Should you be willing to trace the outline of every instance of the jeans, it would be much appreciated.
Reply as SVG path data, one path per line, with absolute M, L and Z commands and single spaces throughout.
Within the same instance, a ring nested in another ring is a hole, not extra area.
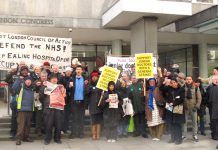
M 183 129 L 184 133 L 183 134 L 186 138 L 187 135 L 187 127 L 188 117 L 191 116 L 192 125 L 193 135 L 193 136 L 197 135 L 198 128 L 197 123 L 197 112 L 196 108 L 192 108 L 194 109 L 186 110 L 185 109 L 185 114 L 186 120 L 184 124 Z
M 125 116 L 124 118 L 123 116 L 119 122 L 118 129 L 117 127 L 118 135 L 127 135 L 128 131 L 128 127 L 130 116 Z

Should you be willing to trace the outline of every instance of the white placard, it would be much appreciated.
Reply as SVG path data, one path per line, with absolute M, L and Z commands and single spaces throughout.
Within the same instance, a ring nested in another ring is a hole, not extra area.
M 19 64 L 20 61 L 25 61 L 25 62 L 30 69 L 34 67 L 35 66 L 40 66 L 46 61 L 50 62 L 50 64 L 56 64 L 60 66 L 60 68 L 65 68 L 65 67 L 70 65 L 71 60 L 72 40 L 69 38 L 44 37 L 38 36 L 24 35 L 5 33 L 0 33 L 0 70 L 8 70 L 15 64 Z

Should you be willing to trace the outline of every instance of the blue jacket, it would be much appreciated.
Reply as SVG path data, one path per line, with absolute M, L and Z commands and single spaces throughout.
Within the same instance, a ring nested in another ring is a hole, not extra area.
M 23 93 L 21 103 L 21 107 L 17 109 L 19 110 L 17 111 L 33 111 L 34 105 L 34 92 L 32 87 L 30 87 L 32 86 L 28 87 L 24 84 L 23 83 L 23 79 L 22 81 L 19 77 L 18 80 L 17 78 L 12 86 L 12 90 L 14 90 L 14 91 L 18 96 L 21 90 L 23 84 Z

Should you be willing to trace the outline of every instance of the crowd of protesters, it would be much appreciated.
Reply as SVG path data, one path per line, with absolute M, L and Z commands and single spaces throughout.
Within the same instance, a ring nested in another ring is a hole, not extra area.
M 136 78 L 135 71 L 135 66 L 132 65 L 130 71 L 122 71 L 117 82 L 110 81 L 108 84 L 108 91 L 103 91 L 96 86 L 101 73 L 101 69 L 95 69 L 89 73 L 86 63 L 74 59 L 71 66 L 67 67 L 63 72 L 59 72 L 59 66 L 45 61 L 42 66 L 37 66 L 31 71 L 22 60 L 18 66 L 12 67 L 6 78 L 6 82 L 9 84 L 11 96 L 10 106 L 12 111 L 11 122 L 11 136 L 16 139 L 16 145 L 20 145 L 22 141 L 25 142 L 34 142 L 30 135 L 31 122 L 35 122 L 35 131 L 38 136 L 44 135 L 44 144 L 47 145 L 51 142 L 52 136 L 52 131 L 54 130 L 53 136 L 54 142 L 61 144 L 61 132 L 65 133 L 69 133 L 69 139 L 84 138 L 84 126 L 85 110 L 88 109 L 91 120 L 91 124 L 92 140 L 100 140 L 102 128 L 108 142 L 116 142 L 118 138 L 128 138 L 130 125 L 134 124 L 134 128 L 132 136 L 136 137 L 141 136 L 145 138 L 149 138 L 148 130 L 153 141 L 160 141 L 162 136 L 166 131 L 171 134 L 170 143 L 180 144 L 187 138 L 187 122 L 190 117 L 192 125 L 192 138 L 195 142 L 199 142 L 198 134 L 205 136 L 205 122 L 206 108 L 208 107 L 209 111 L 211 135 L 212 139 L 218 140 L 218 67 L 214 68 L 214 75 L 207 79 L 198 78 L 194 79 L 190 76 L 186 76 L 178 70 L 178 66 L 174 65 L 169 71 L 165 69 L 158 68 L 156 76 L 146 80 Z M 56 86 L 55 90 L 49 91 L 51 86 Z M 51 101 L 59 101 L 59 103 L 51 105 Z M 203 87 L 203 83 L 208 83 L 208 88 Z M 69 122 L 70 118 L 72 120 L 70 125 Z

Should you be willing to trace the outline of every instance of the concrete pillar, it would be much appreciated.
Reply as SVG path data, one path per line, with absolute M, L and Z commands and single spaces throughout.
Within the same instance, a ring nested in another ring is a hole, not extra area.
M 112 43 L 112 55 L 122 55 L 122 41 L 118 39 L 117 40 L 113 40 Z
M 147 52 L 148 53 L 152 53 L 155 55 L 157 55 L 157 31 L 158 33 L 157 18 L 155 17 L 143 17 L 143 18 L 131 26 L 131 54 L 133 55 L 136 53 L 143 53 Z
M 199 76 L 203 78 L 209 77 L 208 76 L 208 55 L 207 44 L 205 43 L 203 43 L 199 45 L 199 51 L 198 55 L 199 59 Z

